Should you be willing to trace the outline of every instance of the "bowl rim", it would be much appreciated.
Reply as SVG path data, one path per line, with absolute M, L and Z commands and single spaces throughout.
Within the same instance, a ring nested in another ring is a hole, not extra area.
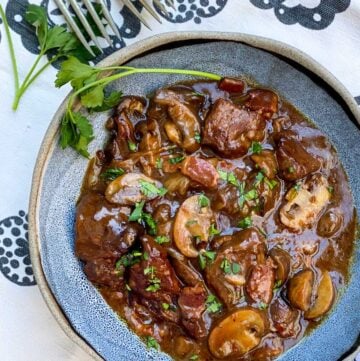
M 351 94 L 341 82 L 329 71 L 310 56 L 298 49 L 282 42 L 268 38 L 241 33 L 197 31 L 182 31 L 180 32 L 170 32 L 156 35 L 134 43 L 113 53 L 97 64 L 101 66 L 107 66 L 120 65 L 159 47 L 171 44 L 176 46 L 176 43 L 196 41 L 231 41 L 243 43 L 250 46 L 274 53 L 295 62 L 319 77 L 342 98 L 360 126 L 360 108 Z M 71 93 L 69 93 L 59 107 L 53 117 L 46 132 L 40 147 L 34 168 L 31 186 L 28 215 L 29 219 L 29 243 L 30 255 L 35 278 L 43 298 L 52 314 L 66 335 L 95 360 L 102 360 L 98 353 L 73 329 L 56 300 L 47 282 L 41 261 L 41 246 L 39 226 L 39 213 L 43 176 L 51 154 L 55 146 L 61 118 L 64 112 L 67 101 Z

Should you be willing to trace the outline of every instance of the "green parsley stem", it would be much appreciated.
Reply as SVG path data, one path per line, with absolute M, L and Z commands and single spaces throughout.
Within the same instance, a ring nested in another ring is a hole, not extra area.
M 8 42 L 10 55 L 13 69 L 14 77 L 15 92 L 17 92 L 19 88 L 19 77 L 17 65 L 14 48 L 11 35 L 10 30 L 3 7 L 2 7 L 0 3 L 0 13 L 2 20 L 3 18 L 4 26 Z
M 138 68 L 124 67 L 118 66 L 120 67 L 113 67 L 103 68 L 103 70 L 115 70 L 130 69 L 130 70 L 115 74 L 108 77 L 103 78 L 86 85 L 75 92 L 73 94 L 70 98 L 67 108 L 68 113 L 72 107 L 75 97 L 80 94 L 84 91 L 95 86 L 99 85 L 104 84 L 104 86 L 111 82 L 116 80 L 133 74 L 140 73 L 153 73 L 174 74 L 178 74 L 191 75 L 200 77 L 204 77 L 215 80 L 220 80 L 222 76 L 212 73 L 192 70 L 161 68 Z

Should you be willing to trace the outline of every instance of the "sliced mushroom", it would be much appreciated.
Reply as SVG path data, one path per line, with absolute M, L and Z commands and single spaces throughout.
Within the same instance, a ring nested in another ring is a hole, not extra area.
M 167 110 L 171 120 L 166 123 L 164 127 L 169 139 L 191 153 L 199 149 L 200 145 L 196 140 L 196 135 L 201 133 L 201 129 L 200 124 L 196 116 L 178 95 L 173 90 L 163 90 L 158 92 L 154 98 L 155 102 L 161 105 L 167 106 Z
M 288 298 L 291 304 L 295 307 L 301 310 L 306 311 L 310 308 L 311 303 L 311 299 L 314 281 L 314 275 L 313 271 L 309 269 L 306 269 L 299 272 L 294 276 L 290 279 L 288 287 Z
M 255 347 L 260 343 L 261 339 L 265 332 L 266 328 L 266 322 L 260 311 L 252 308 L 243 308 L 235 311 L 218 323 L 212 330 L 208 340 L 210 352 L 216 357 L 220 359 L 230 357 L 233 359 L 243 355 Z
M 291 188 L 286 197 L 288 201 L 280 210 L 280 220 L 285 226 L 298 231 L 312 224 L 324 207 L 328 202 L 330 198 L 330 194 L 327 188 L 328 186 L 328 180 L 319 174 L 315 174 L 308 179 L 305 183 L 301 185 L 299 190 Z
M 187 192 L 190 185 L 190 179 L 187 177 L 179 173 L 172 173 L 164 182 L 164 184 L 169 193 L 177 193 L 182 196 L 185 196 Z
M 152 179 L 142 174 L 136 173 L 127 173 L 117 178 L 108 185 L 105 194 L 107 200 L 112 203 L 124 205 L 133 205 L 139 202 L 153 199 L 157 197 L 157 194 L 153 194 L 148 192 L 143 192 L 141 188 L 141 181 L 151 183 L 156 187 L 161 188 L 163 184 L 158 181 Z
M 275 247 L 270 250 L 269 254 L 271 258 L 272 258 L 274 262 L 276 267 L 275 276 L 276 281 L 280 281 L 282 286 L 282 284 L 284 284 L 288 277 L 290 271 L 291 263 L 291 258 L 289 254 L 285 251 L 278 247 Z
M 333 236 L 336 232 L 338 232 L 341 227 L 343 224 L 343 216 L 340 211 L 341 210 L 337 210 L 331 209 L 326 212 L 320 219 L 317 226 L 317 232 L 320 236 L 325 237 L 329 237 Z
M 328 271 L 323 271 L 321 280 L 318 287 L 315 301 L 311 308 L 307 311 L 304 315 L 306 319 L 314 319 L 318 318 L 328 312 L 332 305 L 335 295 L 335 290 L 332 281 L 331 277 Z
M 200 195 L 196 195 L 190 197 L 183 202 L 177 213 L 174 224 L 174 240 L 176 245 L 182 253 L 184 255 L 188 257 L 197 257 L 199 252 L 195 248 L 193 244 L 193 240 L 196 236 L 198 238 L 203 242 L 207 242 L 209 238 L 209 229 L 214 218 L 213 213 L 209 205 L 205 207 L 201 207 L 200 202 Z

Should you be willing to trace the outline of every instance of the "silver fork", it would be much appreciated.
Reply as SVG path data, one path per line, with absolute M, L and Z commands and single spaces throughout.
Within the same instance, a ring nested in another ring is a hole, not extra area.
M 65 19 L 80 41 L 92 56 L 96 56 L 95 55 L 83 34 L 74 20 L 63 0 L 54 0 Z M 67 0 L 70 5 L 89 36 L 99 50 L 103 53 L 102 49 L 95 34 L 87 20 L 84 13 L 79 4 L 76 0 Z M 112 42 L 102 22 L 90 0 L 82 0 L 85 6 L 98 28 L 100 32 L 110 46 L 112 46 Z M 122 38 L 115 23 L 103 0 L 94 0 L 101 5 L 103 14 L 109 25 L 117 37 Z M 150 26 L 145 19 L 130 0 L 122 0 L 125 6 L 147 27 L 151 30 Z M 158 15 L 152 7 L 144 0 L 139 0 L 143 7 L 160 23 L 162 23 Z M 154 0 L 154 2 L 167 17 L 169 14 L 163 3 L 159 0 Z M 174 0 L 166 0 L 166 3 L 175 9 Z

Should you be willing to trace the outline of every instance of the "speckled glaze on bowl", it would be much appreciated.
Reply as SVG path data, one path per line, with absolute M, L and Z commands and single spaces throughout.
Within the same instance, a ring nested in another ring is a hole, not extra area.
M 83 274 L 81 265 L 74 255 L 74 210 L 88 161 L 69 149 L 62 151 L 58 144 L 58 126 L 64 110 L 65 101 L 53 118 L 40 150 L 34 173 L 29 212 L 31 256 L 38 285 L 50 309 L 66 333 L 92 356 L 97 359 L 134 361 L 143 360 L 170 360 L 166 354 L 154 351 L 148 351 L 138 337 L 134 335 L 107 305 L 100 295 Z M 170 67 L 195 69 L 214 72 L 223 75 L 246 75 L 265 85 L 275 89 L 314 121 L 332 141 L 348 174 L 356 207 L 360 210 L 360 132 L 355 123 L 360 121 L 360 112 L 353 98 L 333 76 L 309 57 L 293 48 L 268 39 L 239 34 L 191 32 L 161 35 L 133 45 L 115 53 L 103 61 L 101 65 L 123 64 L 127 62 L 131 65 L 145 67 Z M 351 280 L 330 314 L 315 331 L 278 359 L 285 361 L 327 361 L 336 360 L 352 346 L 360 330 L 360 245 L 357 241 L 351 272 Z M 112 85 L 127 94 L 144 95 L 161 86 L 181 80 L 184 76 L 142 74 L 125 78 Z M 91 155 L 104 144 L 106 134 L 103 125 L 109 114 L 104 113 L 92 116 L 96 137 L 90 147 Z M 168 49 L 155 49 L 169 43 Z

